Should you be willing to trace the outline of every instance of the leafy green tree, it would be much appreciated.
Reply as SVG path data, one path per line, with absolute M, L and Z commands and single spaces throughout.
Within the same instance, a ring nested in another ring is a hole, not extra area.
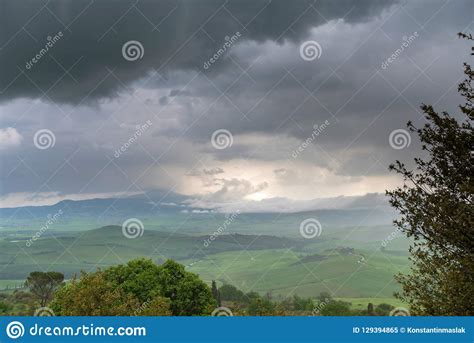
M 382 304 L 377 305 L 375 309 L 375 314 L 378 316 L 388 316 L 390 313 L 394 308 L 392 305 L 384 303 L 380 303 Z
M 326 316 L 350 316 L 356 314 L 350 309 L 351 305 L 352 304 L 347 302 L 341 301 L 332 300 L 325 304 L 327 305 L 322 307 L 320 311 L 321 315 Z
M 252 316 L 269 316 L 276 315 L 276 306 L 273 302 L 266 298 L 258 297 L 251 299 L 248 306 L 248 314 Z
M 221 300 L 220 293 L 217 287 L 215 280 L 212 280 L 211 291 L 212 295 L 215 300 L 217 304 L 217 306 L 221 306 Z
M 260 298 L 260 297 L 259 293 L 255 292 L 256 291 L 252 291 L 250 292 L 249 292 L 245 294 L 245 298 L 247 299 L 247 302 L 251 301 L 251 300 Z
M 321 303 L 327 303 L 331 301 L 332 300 L 332 296 L 327 292 L 322 292 L 315 298 Z
M 215 309 L 216 304 L 207 285 L 199 279 L 196 275 L 192 274 L 193 275 L 186 275 L 181 281 L 177 288 L 177 292 L 175 297 L 171 299 L 172 303 L 171 308 L 174 315 L 194 316 L 197 315 L 208 315 Z
M 83 272 L 79 280 L 74 279 L 57 292 L 52 303 L 52 309 L 60 315 L 171 315 L 205 315 L 210 314 L 216 305 L 209 288 L 197 275 L 185 271 L 184 266 L 170 260 L 159 266 L 146 259 L 135 259 L 124 265 L 111 267 L 103 271 L 88 274 Z
M 14 307 L 10 313 L 12 315 L 28 316 L 32 316 L 38 307 L 37 302 L 37 296 L 28 291 L 18 290 L 14 290 L 13 293 L 8 296 L 8 299 L 5 299 L 6 302 L 10 304 L 14 304 Z
M 207 285 L 195 274 L 185 271 L 184 266 L 172 260 L 168 260 L 159 267 L 159 275 L 158 277 L 161 288 L 161 294 L 171 300 L 171 308 L 173 315 L 177 316 L 182 315 L 189 316 L 210 314 L 216 306 L 216 304 L 212 296 L 211 291 Z
M 219 292 L 221 296 L 221 299 L 225 301 L 232 301 L 245 302 L 246 300 L 246 294 L 234 286 L 229 284 L 224 284 L 219 288 Z
M 36 271 L 30 273 L 26 280 L 25 284 L 30 290 L 39 300 L 41 307 L 44 307 L 52 298 L 54 293 L 57 289 L 64 281 L 64 274 L 57 272 L 42 272 Z
M 459 85 L 458 89 L 465 102 L 460 105 L 460 114 L 452 116 L 446 112 L 438 113 L 432 106 L 423 104 L 421 108 L 424 112 L 427 123 L 421 128 L 416 128 L 410 121 L 407 125 L 410 131 L 417 134 L 422 144 L 423 156 L 415 159 L 416 168 L 412 170 L 399 161 L 391 165 L 390 169 L 402 175 L 404 182 L 403 186 L 388 192 L 391 205 L 400 212 L 401 218 L 395 221 L 397 228 L 413 239 L 414 243 L 410 248 L 412 267 L 411 273 L 407 275 L 398 274 L 397 278 L 402 286 L 402 291 L 396 296 L 410 305 L 411 314 L 430 315 L 474 315 L 474 243 L 474 229 L 473 224 L 474 212 L 473 201 L 474 185 L 473 181 L 474 169 L 474 140 L 472 122 L 474 118 L 474 102 L 473 82 L 474 72 L 466 62 L 464 68 L 465 80 Z M 472 41 L 472 35 L 460 35 Z
M 312 299 L 310 298 L 303 298 L 296 295 L 294 295 L 293 298 L 293 306 L 294 310 L 301 311 L 311 311 L 314 307 L 314 303 Z
M 375 315 L 374 310 L 374 305 L 371 303 L 369 303 L 367 309 L 367 315 L 369 316 L 373 316 Z
M 171 302 L 170 307 L 173 315 L 177 316 L 182 315 L 188 316 L 197 315 L 205 315 L 210 314 L 216 305 L 209 288 L 197 275 L 186 271 L 183 265 L 171 260 L 166 261 L 163 265 L 158 266 L 148 259 L 137 259 L 129 262 L 125 265 L 121 265 L 104 270 L 107 279 L 122 289 L 124 292 L 132 294 L 142 303 L 157 296 L 161 296 L 170 299 Z
M 79 280 L 75 278 L 55 293 L 55 296 L 50 306 L 56 315 L 67 316 L 131 316 L 140 307 L 140 303 L 132 294 L 128 294 L 111 282 L 107 280 L 103 272 L 99 271 L 94 273 L 82 273 Z
M 218 307 L 222 306 L 221 295 L 219 291 L 218 290 L 217 297 L 217 306 L 220 306 Z
M 12 310 L 12 306 L 6 302 L 0 301 L 0 315 L 7 315 Z
M 148 259 L 136 259 L 130 261 L 126 264 L 122 265 L 114 266 L 104 270 L 104 275 L 106 279 L 122 289 L 126 294 L 131 294 L 138 299 L 142 304 L 156 296 L 161 295 L 162 291 L 160 280 L 160 267 Z
M 294 309 L 293 303 L 293 299 L 286 297 L 279 303 L 279 306 L 285 311 L 290 311 Z
M 171 303 L 169 299 L 159 296 L 141 305 L 140 310 L 135 312 L 135 315 L 140 316 L 171 316 L 172 314 L 170 307 Z

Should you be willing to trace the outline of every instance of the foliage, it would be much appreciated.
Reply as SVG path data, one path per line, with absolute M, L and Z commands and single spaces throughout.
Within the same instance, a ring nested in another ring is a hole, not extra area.
M 6 298 L 4 302 L 11 305 L 9 310 L 8 315 L 13 315 L 30 316 L 34 314 L 34 312 L 37 308 L 37 298 L 34 294 L 20 290 L 16 290 Z
M 42 307 L 46 306 L 47 302 L 50 301 L 56 289 L 63 283 L 64 279 L 64 274 L 57 272 L 41 272 L 37 271 L 35 272 L 31 272 L 27 278 L 25 284 L 30 290 L 39 300 Z
M 54 299 L 48 306 L 52 308 L 56 315 L 86 315 L 91 316 L 98 315 L 113 316 L 117 315 L 130 316 L 165 316 L 172 315 L 172 300 L 158 294 L 141 302 L 135 294 L 145 294 L 138 291 L 145 289 L 140 282 L 135 283 L 127 282 L 123 275 L 142 277 L 147 277 L 155 267 L 160 267 L 143 259 L 142 261 L 132 261 L 128 265 L 115 267 L 93 273 L 82 273 L 80 278 L 74 278 L 55 293 Z M 239 316 L 251 315 L 255 316 L 322 315 L 368 315 L 368 311 L 363 309 L 356 309 L 348 302 L 332 300 L 329 294 L 322 292 L 316 299 L 297 296 L 289 297 L 279 300 L 273 300 L 270 293 L 262 296 L 255 292 L 244 293 L 235 287 L 227 284 L 218 289 L 218 295 L 223 288 L 223 294 L 231 294 L 234 300 L 225 300 L 223 306 L 230 308 L 234 315 Z M 28 292 L 17 290 L 9 294 L 0 294 L 0 315 L 32 315 L 37 306 L 35 296 Z M 373 315 L 388 315 L 393 308 L 392 305 L 381 303 L 375 307 Z M 127 293 L 115 280 L 121 280 L 122 285 L 126 285 Z M 185 307 L 188 305 L 178 303 L 174 305 Z M 155 293 L 152 289 L 147 293 L 151 295 Z M 127 268 L 131 266 L 137 270 L 133 271 Z M 174 301 L 183 299 L 178 297 Z M 195 306 L 191 304 L 189 308 Z
M 269 316 L 276 315 L 276 305 L 270 300 L 265 298 L 259 297 L 250 300 L 248 307 L 248 314 L 252 316 Z
M 168 260 L 163 265 L 159 266 L 158 281 L 161 287 L 161 295 L 170 299 L 172 313 L 177 316 L 182 315 L 190 316 L 197 315 L 206 315 L 211 313 L 217 305 L 212 297 L 209 287 L 195 274 L 185 271 L 184 266 L 172 260 Z
M 249 302 L 254 299 L 256 299 L 260 297 L 260 294 L 254 291 L 253 291 L 246 293 L 245 296 L 247 302 Z
M 125 265 L 120 265 L 90 274 L 83 273 L 79 280 L 75 279 L 57 292 L 50 307 L 60 315 L 176 315 L 208 315 L 215 307 L 215 302 L 212 297 L 209 287 L 195 275 L 184 270 L 184 266 L 170 260 L 159 266 L 155 265 L 151 260 L 139 259 L 131 261 Z
M 374 314 L 374 307 L 372 303 L 370 303 L 368 304 L 367 313 L 369 316 L 373 316 Z
M 121 288 L 117 288 L 113 283 L 107 280 L 103 272 L 99 271 L 94 273 L 82 273 L 79 280 L 75 278 L 69 283 L 56 292 L 54 299 L 49 306 L 56 315 L 69 316 L 128 316 L 135 312 L 140 305 L 139 301 L 131 294 L 125 293 Z
M 225 284 L 218 288 L 221 295 L 221 299 L 223 300 L 232 301 L 242 301 L 242 302 L 247 300 L 247 297 L 244 295 L 246 294 L 236 287 L 228 284 Z
M 207 315 L 217 306 L 215 296 L 224 298 L 224 306 L 229 307 L 235 315 L 271 316 L 320 314 L 325 315 L 360 315 L 367 314 L 367 310 L 353 310 L 350 303 L 339 301 L 334 301 L 328 292 L 322 292 L 315 299 L 301 297 L 297 295 L 276 301 L 268 291 L 264 296 L 254 291 L 245 293 L 232 285 L 226 284 L 218 289 L 216 283 L 210 288 L 195 275 L 186 271 L 183 266 L 173 261 L 168 261 L 161 265 L 157 265 L 150 260 L 141 259 L 92 273 L 82 273 L 79 278 L 75 277 L 56 292 L 53 301 L 47 305 L 58 315 L 97 316 L 95 315 L 112 316 L 120 315 L 128 316 Z M 9 315 L 32 315 L 35 309 L 36 297 L 31 293 L 18 290 L 8 294 L 0 294 L 0 314 Z M 388 315 L 393 306 L 385 304 L 381 304 L 374 309 L 374 315 Z
M 394 308 L 392 305 L 384 303 L 377 305 L 375 309 L 375 315 L 380 316 L 388 316 L 390 313 Z
M 11 305 L 5 302 L 1 301 L 0 302 L 0 315 L 4 315 L 8 314 L 11 311 L 12 307 Z
M 221 306 L 221 299 L 220 292 L 217 287 L 215 280 L 212 280 L 211 288 L 211 292 L 214 299 L 219 307 Z
M 162 297 L 158 296 L 151 300 L 147 302 L 141 306 L 141 310 L 136 311 L 134 314 L 138 316 L 171 316 L 172 314 L 170 309 L 171 303 L 169 299 Z
M 411 170 L 399 161 L 391 165 L 390 169 L 402 175 L 404 180 L 403 186 L 388 192 L 391 205 L 400 212 L 401 218 L 394 222 L 398 229 L 414 239 L 414 243 L 410 248 L 413 265 L 411 274 L 407 275 L 398 274 L 397 278 L 402 286 L 402 292 L 396 295 L 409 304 L 412 314 L 429 315 L 474 315 L 474 232 L 473 223 L 474 213 L 473 202 L 474 184 L 472 178 L 474 174 L 474 140 L 472 122 L 474 118 L 474 100 L 473 83 L 474 72 L 468 64 L 464 64 L 465 80 L 459 85 L 458 90 L 465 102 L 459 106 L 461 111 L 460 115 L 452 116 L 446 112 L 438 113 L 432 106 L 423 104 L 421 108 L 424 112 L 427 123 L 421 128 L 416 128 L 410 121 L 407 125 L 410 131 L 417 134 L 422 144 L 423 157 L 415 158 L 416 170 Z M 472 36 L 460 35 L 471 40 Z
M 225 301 L 231 301 L 233 309 L 237 309 L 240 314 L 242 307 L 247 309 L 242 313 L 254 316 L 285 315 L 294 314 L 292 315 L 310 314 L 314 307 L 314 303 L 313 299 L 300 297 L 296 295 L 286 298 L 279 302 L 272 300 L 272 295 L 269 293 L 262 297 L 256 292 L 252 292 L 244 293 L 232 285 L 226 284 L 219 288 L 219 293 L 222 294 L 222 299 Z
M 310 298 L 303 298 L 296 295 L 294 295 L 293 298 L 293 306 L 294 310 L 301 311 L 312 311 L 315 305 L 314 304 L 313 300 Z
M 123 290 L 126 294 L 131 294 L 135 297 L 142 303 L 160 294 L 162 289 L 159 278 L 160 268 L 150 260 L 144 259 L 137 259 L 129 261 L 126 265 L 120 265 L 108 268 L 104 272 L 105 278 L 112 283 Z
M 342 301 L 331 300 L 323 306 L 322 306 L 320 311 L 321 315 L 326 316 L 349 316 L 357 314 L 353 311 L 351 311 L 351 303 Z
M 332 300 L 332 296 L 328 293 L 330 292 L 321 292 L 317 298 L 317 300 L 321 303 L 327 303 Z
M 196 315 L 208 315 L 215 309 L 216 304 L 207 285 L 203 282 L 195 274 L 187 274 L 180 281 L 175 294 L 173 294 L 171 299 L 172 303 L 171 308 L 173 312 L 173 315 L 195 316 Z

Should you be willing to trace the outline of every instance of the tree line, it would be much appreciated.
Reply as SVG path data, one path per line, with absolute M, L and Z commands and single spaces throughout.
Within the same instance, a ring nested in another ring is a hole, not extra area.
M 65 282 L 63 273 L 53 272 L 31 272 L 24 284 L 30 291 L 15 290 L 9 297 L 0 298 L 0 315 L 32 315 L 39 309 L 48 308 L 47 315 L 66 316 L 209 316 L 223 306 L 233 315 L 239 316 L 334 315 L 387 315 L 394 307 L 385 303 L 375 306 L 369 304 L 367 310 L 353 310 L 350 303 L 334 299 L 325 291 L 314 299 L 293 295 L 282 300 L 274 299 L 269 292 L 263 296 L 256 292 L 244 292 L 229 284 L 224 284 L 219 288 L 214 280 L 210 287 L 195 274 L 186 271 L 184 266 L 170 259 L 159 266 L 149 259 L 136 259 L 124 264 L 90 273 L 84 273 Z

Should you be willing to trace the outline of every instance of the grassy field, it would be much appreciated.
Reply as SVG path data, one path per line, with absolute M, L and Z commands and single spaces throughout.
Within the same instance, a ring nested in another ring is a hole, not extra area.
M 381 251 L 381 242 L 394 231 L 391 227 L 328 228 L 320 237 L 313 239 L 264 235 L 230 234 L 221 235 L 207 246 L 202 243 L 209 235 L 194 235 L 146 230 L 141 238 L 127 239 L 118 225 L 83 232 L 50 232 L 30 246 L 25 246 L 29 235 L 4 236 L 0 241 L 0 289 L 23 282 L 29 272 L 37 270 L 51 270 L 63 272 L 68 278 L 82 270 L 90 272 L 113 265 L 122 264 L 137 257 L 147 257 L 158 263 L 171 258 L 183 263 L 189 270 L 198 274 L 206 281 L 217 280 L 219 284 L 230 283 L 246 292 L 251 290 L 263 293 L 270 292 L 273 296 L 281 298 L 295 294 L 307 297 L 315 297 L 321 292 L 329 292 L 336 298 L 390 298 L 399 288 L 392 276 L 399 272 L 408 270 L 407 239 L 397 238 L 389 241 L 385 249 Z
M 367 309 L 367 307 L 368 303 L 372 303 L 375 307 L 376 306 L 383 303 L 392 305 L 394 307 L 406 307 L 407 305 L 401 301 L 392 297 L 388 298 L 336 298 L 336 300 L 340 300 L 348 302 L 352 303 L 351 304 L 352 309 L 360 310 Z
M 17 279 L 24 278 L 30 272 L 36 270 L 55 270 L 65 273 L 67 277 L 82 270 L 93 271 L 97 268 L 124 263 L 134 258 L 143 257 L 150 258 L 158 263 L 170 258 L 180 261 L 204 256 L 225 251 L 234 251 L 241 250 L 250 244 L 252 250 L 289 248 L 302 249 L 306 243 L 302 240 L 296 240 L 271 236 L 229 235 L 220 237 L 217 241 L 207 247 L 203 245 L 204 237 L 165 233 L 149 230 L 144 232 L 143 236 L 135 239 L 126 238 L 123 234 L 121 227 L 111 226 L 85 232 L 62 234 L 52 237 L 42 238 L 34 242 L 30 246 L 26 245 L 26 237 L 17 237 L 13 240 L 6 240 L 0 241 L 0 275 L 2 279 Z
M 19 287 L 24 284 L 25 280 L 1 280 L 0 278 L 0 290 L 2 290 L 8 288 L 12 288 Z
M 392 297 L 393 293 L 399 289 L 392 276 L 400 271 L 405 271 L 408 267 L 406 257 L 392 256 L 379 252 L 374 253 L 371 257 L 369 252 L 362 251 L 352 255 L 341 255 L 335 252 L 329 254 L 326 259 L 320 261 L 300 262 L 307 255 L 288 249 L 273 250 L 226 252 L 212 255 L 200 260 L 188 261 L 189 270 L 197 273 L 205 280 L 216 280 L 221 283 L 230 283 L 245 291 L 271 292 L 275 296 L 287 297 L 295 294 L 307 297 L 315 297 L 321 292 L 330 292 L 335 297 L 372 297 L 381 298 Z

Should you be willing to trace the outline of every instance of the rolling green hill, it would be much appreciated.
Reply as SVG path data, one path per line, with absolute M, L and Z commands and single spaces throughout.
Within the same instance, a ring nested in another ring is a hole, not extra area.
M 214 279 L 224 283 L 230 283 L 245 291 L 270 292 L 275 296 L 286 296 L 294 294 L 307 297 L 315 297 L 321 292 L 333 292 L 339 297 L 391 297 L 394 291 L 399 290 L 398 286 L 393 280 L 393 275 L 407 268 L 407 258 L 398 256 L 394 257 L 380 252 L 373 253 L 366 251 L 359 251 L 355 254 L 342 255 L 337 252 L 328 252 L 328 257 L 320 261 L 302 262 L 305 255 L 291 249 L 274 250 L 225 252 L 209 256 L 201 260 L 191 262 L 190 270 L 197 273 L 206 280 Z M 368 256 L 362 261 L 362 255 Z
M 322 236 L 313 239 L 293 238 L 272 235 L 230 234 L 220 235 L 206 247 L 204 242 L 209 236 L 145 230 L 143 236 L 135 239 L 125 238 L 120 226 L 109 226 L 83 232 L 52 232 L 27 247 L 26 242 L 28 235 L 6 236 L 0 243 L 0 279 L 23 281 L 28 273 L 35 270 L 51 270 L 63 272 L 68 277 L 83 270 L 90 271 L 112 265 L 120 264 L 137 257 L 148 257 L 159 263 L 168 258 L 174 259 L 186 265 L 189 270 L 197 273 L 206 281 L 217 280 L 221 283 L 230 283 L 245 291 L 254 290 L 263 293 L 270 292 L 275 296 L 282 297 L 294 294 L 313 297 L 324 291 L 331 291 L 336 297 L 365 298 L 390 298 L 399 287 L 393 280 L 393 275 L 408 267 L 406 238 L 397 238 L 389 241 L 386 248 L 381 251 L 381 244 L 391 233 L 393 229 L 389 227 L 334 228 L 326 230 Z

